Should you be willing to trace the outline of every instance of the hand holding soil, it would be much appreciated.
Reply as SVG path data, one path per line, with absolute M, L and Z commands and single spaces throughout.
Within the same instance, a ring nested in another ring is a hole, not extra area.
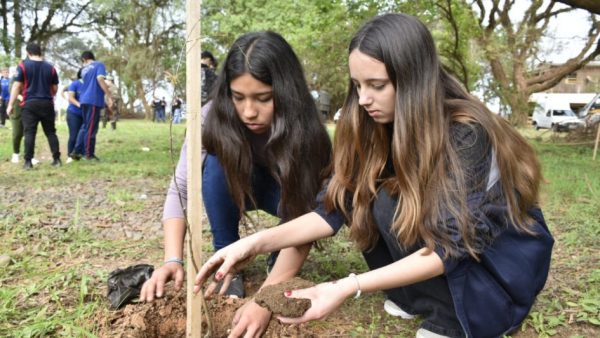
M 277 284 L 266 286 L 255 295 L 255 302 L 261 306 L 269 309 L 273 314 L 293 318 L 300 317 L 311 307 L 311 301 L 308 299 L 301 299 L 289 298 L 284 295 L 284 291 L 308 288 L 314 286 L 315 284 L 309 281 L 297 277 L 290 280 Z

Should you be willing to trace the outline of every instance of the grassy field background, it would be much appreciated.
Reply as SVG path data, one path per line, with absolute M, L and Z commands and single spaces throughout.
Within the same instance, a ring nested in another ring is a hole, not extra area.
M 46 140 L 40 127 L 37 138 L 36 157 L 42 162 L 32 171 L 26 172 L 9 161 L 12 153 L 10 129 L 0 129 L 0 337 L 94 337 L 97 333 L 97 314 L 108 311 L 108 302 L 105 297 L 107 274 L 116 268 L 138 263 L 159 264 L 162 258 L 162 233 L 160 218 L 164 196 L 173 168 L 172 156 L 176 161 L 185 130 L 185 125 L 172 126 L 142 121 L 127 120 L 119 123 L 117 131 L 101 128 L 97 140 L 97 152 L 100 162 L 75 162 L 53 169 Z M 522 329 L 514 337 L 598 337 L 600 331 L 600 160 L 593 161 L 591 144 L 570 144 L 553 136 L 552 132 L 528 130 L 522 132 L 533 142 L 543 165 L 545 179 L 541 203 L 556 243 L 549 280 Z M 389 317 L 382 311 L 382 294 L 373 294 L 356 301 L 348 300 L 340 310 L 346 323 L 324 321 L 310 325 L 342 327 L 347 337 L 412 337 L 417 324 Z M 346 276 L 349 272 L 367 270 L 360 254 L 343 234 L 324 243 L 324 250 L 313 251 L 302 272 L 303 277 L 318 282 Z M 62 122 L 58 127 L 62 153 L 66 153 L 67 129 Z M 205 250 L 210 252 L 210 240 L 207 235 Z M 173 140 L 173 157 L 171 153 L 171 133 Z M 255 264 L 264 264 L 263 256 Z

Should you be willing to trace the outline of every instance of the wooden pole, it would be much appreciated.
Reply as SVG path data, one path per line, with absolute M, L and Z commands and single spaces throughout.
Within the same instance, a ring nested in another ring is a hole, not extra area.
M 597 159 L 596 158 L 598 147 L 600 139 L 600 123 L 598 123 L 597 126 L 597 134 L 596 136 L 594 149 L 593 154 L 593 160 Z
M 191 338 L 202 338 L 202 302 L 201 295 L 193 295 L 193 285 L 199 266 L 195 266 L 193 262 L 199 265 L 202 261 L 202 227 L 201 220 L 203 203 L 201 197 L 201 78 L 201 47 L 200 38 L 201 34 L 200 17 L 201 0 L 186 0 L 186 103 L 187 133 L 187 190 L 188 197 L 187 212 L 189 224 L 186 243 L 187 265 L 187 299 L 186 304 L 187 308 L 186 337 Z

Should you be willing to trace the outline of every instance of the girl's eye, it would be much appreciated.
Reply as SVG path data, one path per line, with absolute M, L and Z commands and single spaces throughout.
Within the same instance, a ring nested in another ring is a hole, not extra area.
M 266 103 L 272 100 L 272 97 L 270 96 L 266 96 L 268 97 L 264 97 L 258 98 L 258 100 L 259 102 Z
M 238 102 L 243 100 L 245 98 L 238 96 L 232 96 L 233 101 L 234 101 Z
M 382 90 L 385 86 L 385 84 L 373 84 L 372 87 L 376 90 Z

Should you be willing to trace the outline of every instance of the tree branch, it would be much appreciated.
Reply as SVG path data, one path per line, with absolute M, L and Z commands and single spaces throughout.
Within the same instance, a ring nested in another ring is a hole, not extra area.
M 597 0 L 555 0 L 562 3 L 563 3 L 572 7 L 583 9 L 596 14 L 600 14 L 600 2 Z

